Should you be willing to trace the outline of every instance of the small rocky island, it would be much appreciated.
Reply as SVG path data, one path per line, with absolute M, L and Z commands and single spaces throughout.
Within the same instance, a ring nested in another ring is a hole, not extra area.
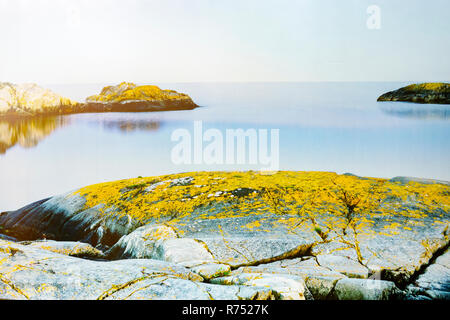
M 156 86 L 150 85 L 137 86 L 135 83 L 123 82 L 115 86 L 108 86 L 103 88 L 100 94 L 91 96 L 86 99 L 85 112 L 143 112 L 154 111 L 177 110 L 189 110 L 198 107 L 189 96 L 183 93 L 179 93 L 173 90 L 163 90 Z
M 388 92 L 380 96 L 376 101 L 399 101 L 419 103 L 426 104 L 450 104 L 450 83 L 423 83 L 421 84 L 414 84 L 401 88 L 397 90 Z
M 306 172 L 284 171 L 270 175 L 250 172 L 197 172 L 155 177 L 141 177 L 93 185 L 38 201 L 15 211 L 0 213 L 0 299 L 272 299 L 323 300 L 450 299 L 450 264 L 449 239 L 450 187 L 448 182 L 396 177 L 390 180 L 327 172 Z
M 15 84 L 4 82 L 0 84 L 0 118 L 17 117 L 26 117 L 42 115 L 55 115 L 81 113 L 110 112 L 141 112 L 175 110 L 190 110 L 198 107 L 188 95 L 171 90 L 163 90 L 156 86 L 146 85 L 142 86 L 138 86 L 132 83 L 123 82 L 115 86 L 108 86 L 103 89 L 100 94 L 88 97 L 85 103 L 77 102 L 57 94 L 48 89 L 43 88 L 35 84 Z

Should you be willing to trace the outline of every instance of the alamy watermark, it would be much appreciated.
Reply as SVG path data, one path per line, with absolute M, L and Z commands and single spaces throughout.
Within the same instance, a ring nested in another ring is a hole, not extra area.
M 171 159 L 174 164 L 221 165 L 253 165 L 258 166 L 261 171 L 279 171 L 279 129 L 257 129 L 253 128 L 245 129 L 230 129 L 220 130 L 216 128 L 210 128 L 204 131 L 202 121 L 194 121 L 192 129 L 183 128 L 179 128 L 173 131 L 171 135 L 171 141 L 176 142 L 171 151 Z
M 369 15 L 367 19 L 366 24 L 367 28 L 371 30 L 376 30 L 381 29 L 381 10 L 379 6 L 377 5 L 371 5 L 367 7 L 366 12 Z

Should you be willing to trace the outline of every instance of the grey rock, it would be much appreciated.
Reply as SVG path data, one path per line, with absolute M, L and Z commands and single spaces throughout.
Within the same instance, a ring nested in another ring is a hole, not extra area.
M 346 279 L 338 280 L 334 287 L 334 288 L 330 295 L 330 299 L 345 300 L 386 300 L 399 299 L 401 296 L 401 291 L 397 288 L 393 282 L 381 280 L 352 279 L 348 278 Z
M 327 277 L 317 276 L 315 277 L 310 277 L 306 279 L 306 285 L 311 293 L 315 300 L 326 300 L 328 299 L 336 284 L 339 279 L 331 277 Z
M 207 246 L 205 244 L 198 240 L 187 238 L 180 238 L 176 239 L 171 239 L 159 241 L 156 245 L 152 256 L 154 259 L 167 261 L 171 262 L 180 263 L 187 261 L 197 260 L 214 262 L 214 258 L 208 250 Z
M 73 192 L 69 192 L 64 194 L 41 200 L 33 203 L 15 211 L 2 213 L 0 216 L 0 224 L 3 228 L 11 231 L 13 236 L 20 240 L 52 239 L 62 241 L 78 241 L 88 243 L 96 247 L 99 245 L 108 246 L 114 245 L 122 236 L 127 234 L 136 229 L 140 225 L 128 215 L 119 218 L 113 214 L 101 213 L 101 206 L 86 208 L 85 206 L 86 200 L 81 196 Z
M 346 257 L 327 254 L 329 255 L 318 255 L 316 258 L 320 266 L 328 268 L 334 271 L 342 273 L 351 278 L 368 278 L 369 272 L 367 268 L 359 263 Z
M 145 258 L 152 258 L 153 250 L 154 252 L 156 242 L 160 240 L 173 239 L 178 237 L 173 228 L 163 225 L 146 225 L 138 228 L 129 234 L 122 237 L 119 240 L 107 253 L 109 259 Z
M 312 242 L 307 241 L 303 241 L 299 239 L 274 239 L 258 237 L 249 237 L 231 236 L 227 238 L 210 238 L 200 235 L 196 238 L 201 240 L 206 244 L 216 260 L 234 267 L 264 263 L 307 254 L 311 246 Z
M 202 264 L 192 267 L 191 268 L 192 271 L 199 274 L 201 276 L 206 280 L 209 280 L 213 278 L 220 277 L 226 275 L 230 273 L 231 269 L 229 265 L 210 263 L 205 263 L 207 264 Z
M 439 184 L 450 185 L 450 182 L 448 181 L 432 179 L 420 178 L 414 177 L 398 176 L 388 180 L 391 182 L 398 182 L 402 184 L 406 184 L 410 182 L 415 182 L 425 184 Z
M 266 273 L 270 274 L 291 275 L 300 276 L 306 281 L 310 278 L 323 277 L 327 277 L 335 279 L 341 279 L 345 278 L 345 275 L 328 269 L 328 268 L 313 266 L 300 266 L 292 265 L 288 267 L 278 267 L 262 265 L 255 266 L 241 267 L 233 271 L 232 274 L 247 273 Z
M 418 299 L 422 300 L 431 298 L 437 300 L 450 300 L 450 251 L 447 249 L 443 254 L 436 258 L 436 260 L 425 269 L 423 273 L 419 275 L 417 279 L 407 287 L 408 295 L 408 299 Z
M 298 276 L 274 274 L 256 273 L 242 273 L 231 276 L 215 278 L 210 281 L 214 283 L 226 285 L 231 285 L 233 284 L 250 286 L 265 287 L 270 288 L 279 293 L 282 300 L 305 300 L 305 285 L 303 280 L 304 279 Z
M 140 282 L 130 287 L 117 291 L 104 299 L 108 300 L 125 299 L 140 300 L 144 299 L 159 300 L 273 300 L 279 297 L 278 293 L 269 288 L 259 287 L 253 287 L 236 285 L 226 286 L 189 281 L 176 278 L 159 277 L 161 278 L 155 278 L 150 282 Z
M 202 283 L 202 277 L 179 265 L 170 262 L 147 259 L 134 259 L 111 261 L 94 261 L 72 257 L 41 249 L 12 242 L 0 240 L 0 299 L 101 299 L 239 299 L 274 299 L 279 297 L 278 293 L 268 288 L 243 286 L 224 286 Z
M 414 276 L 423 266 L 428 264 L 434 253 L 448 244 L 448 222 L 440 223 L 435 223 L 435 218 L 431 215 L 420 220 L 419 223 L 409 230 L 402 229 L 405 221 L 398 217 L 390 217 L 390 221 L 386 222 L 381 218 L 375 218 L 375 222 L 370 231 L 372 235 L 359 236 L 359 242 L 363 259 L 363 263 L 368 269 L 369 275 L 381 273 L 381 277 L 385 280 L 393 281 L 400 287 L 404 287 L 410 282 L 410 278 Z M 342 256 L 353 260 L 357 264 L 358 260 L 354 250 L 342 250 L 342 244 L 335 242 L 318 245 L 313 248 L 312 253 L 317 256 L 325 254 L 331 254 L 337 256 Z M 398 234 L 394 236 L 386 234 L 385 227 L 389 227 L 390 223 L 396 223 L 400 226 L 397 230 Z M 428 227 L 433 224 L 432 228 Z
M 71 256 L 78 257 L 94 259 L 104 259 L 104 254 L 99 250 L 86 243 L 65 241 L 59 241 L 45 240 L 43 241 L 23 242 L 19 243 L 30 247 L 37 248 L 45 250 L 48 250 L 53 252 Z

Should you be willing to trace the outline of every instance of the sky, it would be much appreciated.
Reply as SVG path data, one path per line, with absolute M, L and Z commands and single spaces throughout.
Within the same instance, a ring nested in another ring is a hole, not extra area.
M 450 81 L 450 1 L 446 0 L 234 0 L 130 0 L 125 1 L 107 0 L 0 0 L 0 80 L 16 83 L 34 82 L 44 84 L 116 83 L 122 81 L 131 81 L 139 83 L 164 82 L 223 82 L 284 81 Z

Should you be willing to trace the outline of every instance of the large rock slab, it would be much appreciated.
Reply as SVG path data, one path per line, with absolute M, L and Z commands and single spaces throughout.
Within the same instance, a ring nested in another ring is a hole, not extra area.
M 145 225 L 122 237 L 119 240 L 107 253 L 109 259 L 145 258 L 152 258 L 157 242 L 169 239 L 176 239 L 178 236 L 173 228 L 163 225 Z
M 227 264 L 235 268 L 240 266 L 253 265 L 305 255 L 309 252 L 312 242 L 299 239 L 287 239 L 283 237 L 273 239 L 260 237 L 238 237 L 230 236 L 226 238 L 210 238 L 206 236 L 198 236 L 197 238 L 204 242 L 217 261 Z
M 154 259 L 178 263 L 193 261 L 207 261 L 212 262 L 215 260 L 205 244 L 198 240 L 187 238 L 179 238 L 177 239 L 170 239 L 161 241 L 157 243 L 154 252 L 152 256 Z
M 230 273 L 231 269 L 229 265 L 213 263 L 203 262 L 200 263 L 193 266 L 187 266 L 186 263 L 180 263 L 186 267 L 190 267 L 193 272 L 197 273 L 201 276 L 206 280 L 208 280 L 226 275 Z M 191 264 L 191 261 L 187 263 Z
M 50 251 L 0 240 L 0 299 L 118 299 L 257 299 L 273 299 L 280 297 L 278 293 L 268 288 L 241 286 L 224 286 L 202 283 L 202 277 L 179 265 L 169 262 L 146 259 L 133 259 L 113 261 L 93 261 L 68 256 Z
M 289 275 L 279 275 L 260 273 L 241 273 L 232 276 L 222 277 L 212 279 L 211 282 L 214 283 L 226 285 L 241 285 L 263 287 L 271 288 L 280 294 L 280 300 L 305 300 L 305 285 L 302 277 Z
M 61 241 L 43 240 L 45 241 L 22 242 L 19 244 L 25 245 L 29 247 L 47 250 L 65 255 L 83 258 L 96 259 L 101 259 L 105 258 L 104 254 L 99 249 L 93 248 L 90 244 L 78 242 L 74 242 L 66 241 L 68 242 Z
M 345 300 L 385 300 L 402 299 L 402 292 L 397 288 L 393 282 L 380 280 L 352 279 L 346 279 L 338 280 L 329 296 L 330 299 Z
M 52 239 L 62 241 L 78 241 L 88 243 L 94 246 L 108 247 L 113 245 L 124 235 L 128 234 L 140 225 L 128 215 L 122 217 L 112 216 L 102 211 L 102 205 L 91 207 L 84 206 L 86 202 L 85 198 L 72 192 L 67 193 L 38 201 L 12 212 L 4 212 L 0 214 L 0 224 L 4 230 L 8 230 L 9 234 L 21 240 Z
M 326 277 L 336 279 L 342 279 L 347 277 L 343 274 L 318 265 L 311 261 L 315 259 L 308 259 L 304 260 L 300 259 L 293 259 L 291 260 L 281 260 L 273 263 L 263 264 L 256 266 L 245 266 L 232 271 L 232 275 L 252 273 L 262 273 L 284 275 L 301 276 L 306 282 L 309 278 Z
M 427 299 L 450 300 L 450 251 L 448 248 L 443 254 L 436 258 L 434 262 L 427 267 L 422 274 L 420 274 L 416 280 L 408 286 L 408 299 Z
M 328 268 L 334 271 L 339 272 L 351 278 L 368 278 L 369 272 L 367 268 L 356 261 L 346 257 L 328 254 L 329 255 L 319 255 L 315 258 L 320 266 Z
M 318 245 L 313 248 L 312 253 L 318 257 L 331 254 L 335 256 L 345 257 L 350 264 L 347 267 L 347 272 L 351 277 L 374 277 L 395 282 L 399 287 L 405 287 L 413 276 L 424 266 L 428 264 L 434 253 L 448 245 L 448 215 L 444 214 L 441 222 L 432 215 L 417 219 L 414 226 L 405 228 L 403 219 L 398 217 L 390 217 L 386 220 L 382 217 L 375 219 L 375 223 L 371 226 L 369 234 L 359 236 L 359 244 L 363 260 L 361 265 L 354 250 L 342 250 L 342 243 L 334 242 Z M 359 275 L 351 275 L 351 269 L 357 265 L 363 266 Z M 367 276 L 364 267 L 368 270 Z M 345 267 L 340 270 L 345 271 Z

